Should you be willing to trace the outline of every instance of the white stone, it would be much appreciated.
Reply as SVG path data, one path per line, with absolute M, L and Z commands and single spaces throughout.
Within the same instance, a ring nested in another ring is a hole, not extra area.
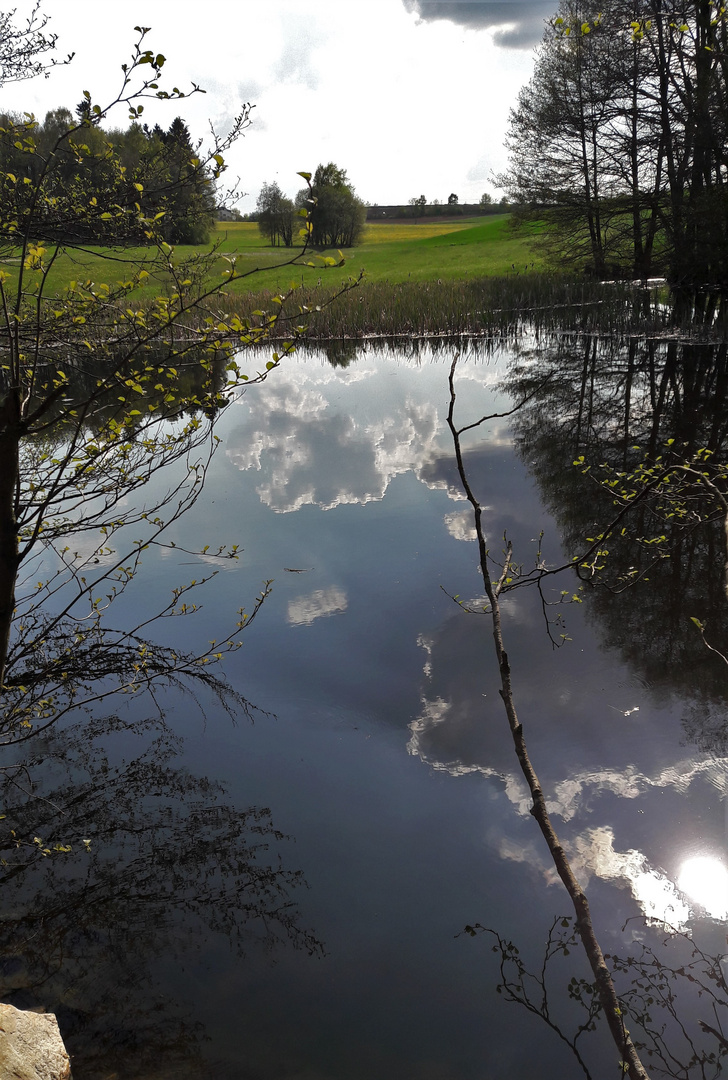
M 71 1080 L 70 1060 L 63 1043 L 55 1016 L 51 1014 L 25 1012 L 5 1004 L 0 1004 L 0 1080 Z

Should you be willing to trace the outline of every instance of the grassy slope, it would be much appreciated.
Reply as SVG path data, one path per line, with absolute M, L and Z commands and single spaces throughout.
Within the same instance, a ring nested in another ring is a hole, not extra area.
M 448 229 L 434 235 L 427 235 L 416 231 L 417 226 L 410 226 L 410 236 L 393 238 L 387 242 L 372 243 L 366 235 L 363 244 L 348 255 L 352 267 L 364 267 L 370 280 L 406 281 L 458 280 L 472 276 L 491 276 L 511 273 L 514 267 L 521 270 L 535 263 L 530 237 L 511 235 L 507 216 L 497 216 L 484 221 L 452 223 Z M 371 230 L 386 229 L 386 225 L 374 225 Z
M 246 294 L 264 289 L 284 291 L 292 284 L 316 285 L 319 278 L 331 288 L 364 269 L 368 281 L 406 282 L 449 281 L 510 274 L 515 270 L 542 269 L 541 257 L 532 250 L 532 237 L 527 234 L 511 235 L 506 214 L 492 217 L 416 223 L 373 223 L 366 226 L 361 244 L 345 253 L 346 263 L 343 268 L 325 269 L 299 266 L 275 267 L 291 257 L 292 252 L 266 246 L 255 223 L 220 223 L 217 233 L 221 254 L 235 256 L 238 272 L 257 271 L 231 284 L 231 292 Z M 126 267 L 145 256 L 145 249 L 131 249 L 115 257 L 109 251 L 98 250 L 62 256 L 54 266 L 50 292 L 60 291 L 73 279 L 113 283 L 129 275 Z M 200 253 L 204 249 L 180 246 L 175 252 L 179 258 Z M 162 283 L 151 283 L 144 293 L 150 296 L 158 292 Z M 218 266 L 220 273 L 228 265 L 222 257 Z M 316 253 L 309 253 L 306 260 L 316 262 Z M 13 269 L 10 260 L 5 269 Z

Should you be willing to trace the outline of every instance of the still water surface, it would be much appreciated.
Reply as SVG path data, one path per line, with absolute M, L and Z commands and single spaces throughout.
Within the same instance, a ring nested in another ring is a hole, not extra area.
M 216 429 L 222 439 L 200 500 L 174 533 L 180 548 L 238 541 L 244 551 L 206 586 L 203 611 L 168 630 L 181 644 L 218 637 L 241 604 L 249 609 L 261 583 L 273 578 L 273 589 L 238 653 L 225 662 L 231 684 L 262 712 L 233 724 L 214 702 L 205 702 L 206 720 L 189 698 L 168 696 L 167 721 L 184 742 L 175 765 L 225 785 L 229 805 L 268 809 L 281 838 L 266 834 L 262 864 L 302 872 L 307 884 L 289 883 L 300 922 L 270 950 L 245 932 L 238 941 L 220 910 L 189 917 L 170 902 L 143 926 L 131 920 L 113 946 L 84 905 L 51 978 L 31 993 L 6 968 L 6 999 L 56 1008 L 76 1059 L 75 1078 L 214 1077 L 218 1080 L 485 1080 L 489 1078 L 578 1076 L 576 1064 L 544 1025 L 494 993 L 498 963 L 485 936 L 458 935 L 466 924 L 480 923 L 515 941 L 534 968 L 554 916 L 568 913 L 567 897 L 548 861 L 516 763 L 499 694 L 488 620 L 460 609 L 452 595 L 477 607 L 482 594 L 470 510 L 463 498 L 447 424 L 449 352 L 421 349 L 416 357 L 369 347 L 345 367 L 333 366 L 323 353 L 301 354 L 229 406 Z M 725 944 L 728 786 L 724 673 L 655 640 L 669 619 L 642 594 L 617 606 L 588 592 L 564 609 L 553 647 L 536 591 L 523 590 L 504 601 L 504 621 L 519 714 L 560 835 L 587 890 L 605 950 L 627 952 L 645 928 L 623 930 L 626 919 L 644 912 L 696 930 L 714 952 Z M 465 436 L 465 462 L 496 554 L 506 531 L 520 563 L 532 566 L 540 546 L 546 563 L 560 563 L 574 534 L 597 514 L 593 492 L 574 468 L 572 438 L 585 406 L 581 347 L 573 346 L 578 419 L 572 414 L 565 357 L 551 360 L 561 392 L 548 392 L 517 416 L 497 418 Z M 511 409 L 539 351 L 471 351 L 457 369 L 459 424 Z M 175 585 L 213 567 L 188 553 L 149 552 L 134 603 L 151 607 Z M 175 856 L 185 879 L 201 884 L 225 856 L 191 826 Z M 623 442 L 624 400 L 612 420 L 592 371 L 587 438 Z M 598 1033 L 592 1038 L 596 1077 L 618 1075 L 615 1054 Z M 578 956 L 563 959 L 554 985 L 561 993 L 572 974 L 585 974 Z M 130 760 L 141 751 L 123 734 L 108 752 L 111 760 Z M 629 377 L 633 423 L 646 423 L 637 375 Z M 603 378 L 606 395 L 617 396 L 621 358 Z M 553 583 L 550 599 L 578 584 L 565 576 Z M 631 637 L 633 626 L 651 626 L 647 646 Z M 205 790 L 184 794 L 180 795 L 207 811 Z M 67 975 L 75 948 L 91 959 Z M 685 862 L 702 857 L 702 877 Z

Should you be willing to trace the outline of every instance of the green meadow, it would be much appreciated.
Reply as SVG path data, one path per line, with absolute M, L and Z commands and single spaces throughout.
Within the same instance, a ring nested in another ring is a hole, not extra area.
M 272 248 L 265 243 L 255 222 L 218 223 L 215 239 L 220 254 L 214 277 L 230 267 L 227 260 L 234 259 L 239 278 L 230 284 L 229 294 L 250 297 L 250 293 L 287 291 L 292 285 L 314 287 L 321 283 L 331 290 L 363 271 L 367 283 L 441 282 L 507 275 L 542 269 L 542 258 L 533 248 L 533 232 L 513 233 L 508 214 L 485 218 L 400 223 L 375 223 L 366 225 L 362 243 L 344 252 L 345 264 L 341 267 L 323 267 L 321 256 L 339 256 L 336 251 L 308 251 L 302 260 L 296 249 Z M 46 287 L 46 295 L 62 292 L 73 280 L 112 284 L 128 277 L 133 266 L 150 256 L 143 247 L 118 251 L 91 248 L 82 252 L 64 253 L 56 260 Z M 138 291 L 139 298 L 151 297 L 170 284 L 157 278 Z M 205 252 L 205 248 L 179 246 L 173 255 L 176 261 Z M 4 268 L 12 273 L 14 259 L 5 259 Z

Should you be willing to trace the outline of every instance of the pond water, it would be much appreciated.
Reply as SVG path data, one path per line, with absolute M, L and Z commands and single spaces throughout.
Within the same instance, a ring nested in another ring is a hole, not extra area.
M 370 347 L 348 356 L 301 353 L 226 408 L 215 430 L 222 439 L 197 506 L 175 526 L 176 551 L 151 549 L 126 610 L 151 611 L 175 586 L 217 567 L 190 553 L 205 544 L 239 543 L 243 551 L 205 586 L 203 610 L 163 628 L 179 647 L 219 637 L 270 578 L 273 590 L 224 670 L 255 711 L 232 722 L 214 698 L 168 693 L 162 702 L 169 727 L 182 741 L 98 725 L 96 750 L 84 733 L 70 763 L 53 742 L 44 748 L 48 795 L 67 775 L 95 777 L 83 835 L 121 856 L 9 883 L 4 920 L 4 999 L 55 1009 L 73 1055 L 75 1080 L 214 1077 L 218 1080 L 476 1080 L 537 1075 L 544 1080 L 582 1075 L 572 1055 L 539 1019 L 495 993 L 499 959 L 490 936 L 460 933 L 477 922 L 518 945 L 529 969 L 539 971 L 549 927 L 570 909 L 529 809 L 502 706 L 489 621 L 484 614 L 471 512 L 457 474 L 447 418 L 451 348 L 409 353 Z M 587 891 L 604 950 L 626 955 L 651 938 L 639 915 L 655 916 L 690 931 L 710 953 L 725 950 L 728 850 L 727 668 L 702 643 L 689 618 L 705 616 L 718 646 L 726 634 L 720 528 L 692 533 L 648 582 L 618 595 L 580 586 L 570 570 L 544 585 L 544 600 L 578 596 L 578 602 L 546 609 L 535 588 L 518 590 L 502 602 L 518 712 L 557 827 Z M 464 436 L 465 463 L 496 559 L 508 534 L 518 563 L 558 565 L 612 512 L 602 490 L 573 463 L 581 452 L 622 467 L 652 441 L 724 439 L 725 355 L 670 356 L 668 349 L 565 340 L 468 350 L 458 362 L 456 416 L 461 426 L 529 399 L 520 411 L 476 427 Z M 555 961 L 551 1004 L 558 1022 L 574 1021 L 565 985 L 586 972 L 577 950 Z M 601 1032 L 585 1037 L 595 1077 L 617 1075 L 617 1057 Z M 19 928 L 33 944 L 33 971 L 8 943 Z M 630 566 L 644 556 L 622 541 L 610 555 Z M 121 718 L 144 721 L 144 703 L 131 701 Z M 114 830 L 122 819 L 130 823 L 123 840 Z

